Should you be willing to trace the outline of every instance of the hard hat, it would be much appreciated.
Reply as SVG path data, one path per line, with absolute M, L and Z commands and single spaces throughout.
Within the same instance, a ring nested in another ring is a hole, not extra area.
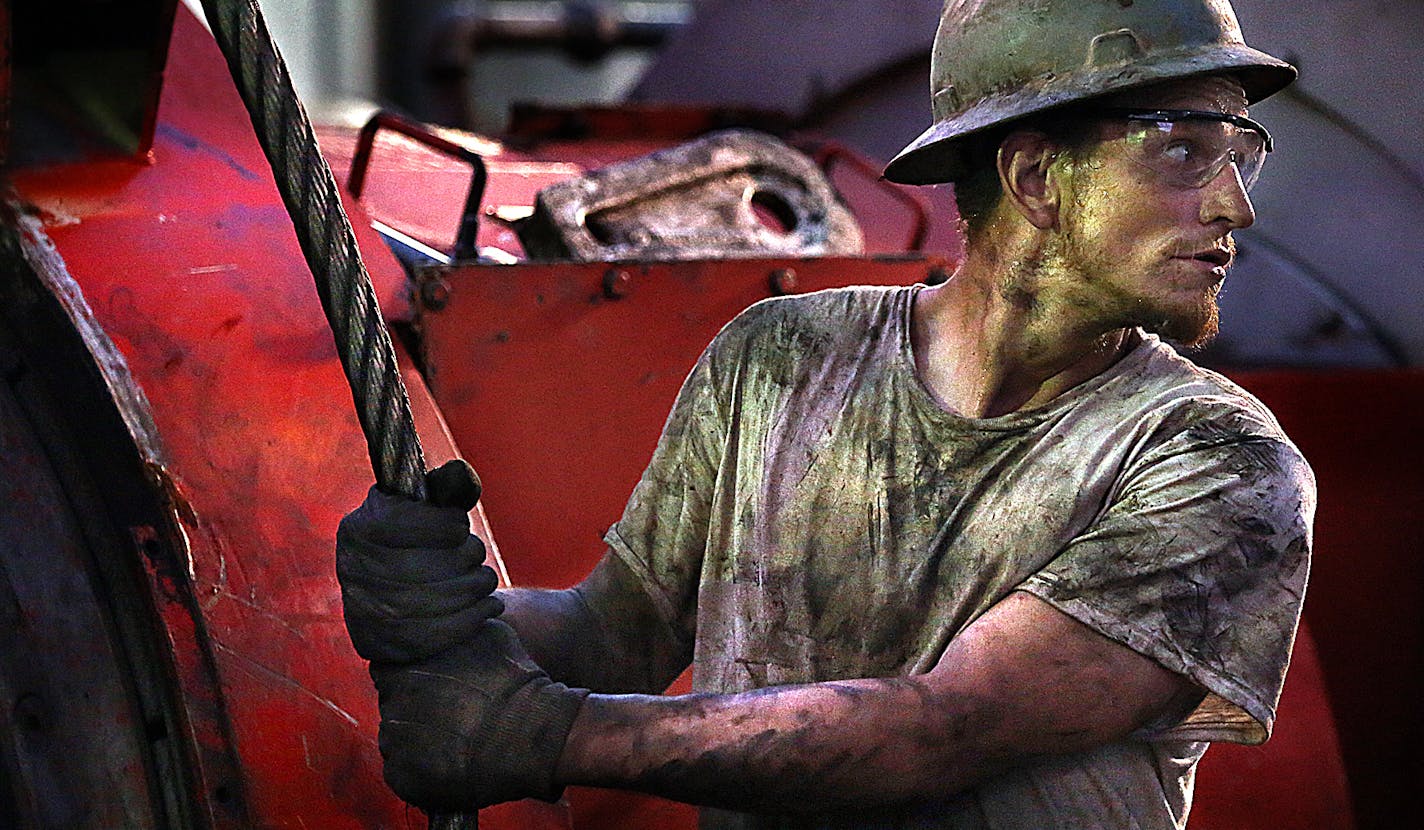
M 962 137 L 1051 108 L 1157 82 L 1218 73 L 1231 73 L 1239 79 L 1251 104 L 1291 84 L 1297 73 L 1292 65 L 1245 45 L 1236 16 L 1228 0 L 948 0 L 935 38 L 930 71 L 933 125 L 891 160 L 884 173 L 885 179 L 909 185 L 951 182 L 966 173 Z

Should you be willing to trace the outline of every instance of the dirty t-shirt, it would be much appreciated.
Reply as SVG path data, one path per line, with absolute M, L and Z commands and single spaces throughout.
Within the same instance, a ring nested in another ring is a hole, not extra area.
M 1313 474 L 1265 407 L 1230 381 L 1192 365 L 1150 334 L 1108 370 L 1035 410 L 979 420 L 955 416 L 936 404 L 915 373 L 909 321 L 917 287 L 845 289 L 759 303 L 728 324 L 693 369 L 667 421 L 658 449 L 607 542 L 632 569 L 670 626 L 694 644 L 694 688 L 728 694 L 771 685 L 928 672 L 955 635 L 1013 590 L 1029 591 L 1097 631 L 1196 681 L 1208 694 L 1186 719 L 1144 730 L 1126 741 L 1025 766 L 941 802 L 871 816 L 786 819 L 705 811 L 704 828 L 1170 828 L 1185 823 L 1195 765 L 1210 740 L 1258 742 L 1270 732 L 1305 589 L 1314 503 Z

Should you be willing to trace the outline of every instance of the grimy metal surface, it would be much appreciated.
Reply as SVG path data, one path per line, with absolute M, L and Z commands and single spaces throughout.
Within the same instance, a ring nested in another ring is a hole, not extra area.
M 132 571 L 103 568 L 104 562 L 134 557 L 135 546 L 114 528 L 147 521 L 97 495 L 114 493 L 116 482 L 141 470 L 122 450 L 144 427 L 114 422 L 110 389 L 127 385 L 124 378 L 92 367 L 105 364 L 90 351 L 103 352 L 102 335 L 87 326 L 83 309 L 64 303 L 64 274 L 31 243 L 38 237 L 7 203 L 0 206 L 0 464 L 6 474 L 0 504 L 0 827 L 84 826 L 84 821 L 116 827 L 151 828 L 182 810 L 161 810 L 158 781 L 151 772 L 160 760 L 176 760 L 162 736 L 168 730 L 150 657 L 151 627 L 117 627 L 114 609 L 141 592 Z M 91 464 L 111 477 L 101 485 L 88 476 Z M 95 791 L 107 794 L 101 803 L 84 803 Z M 81 447 L 74 433 L 99 440 Z M 110 521 L 110 513 L 125 514 L 121 522 Z
M 6 388 L 14 403 L 0 417 L 7 450 L 7 475 L 0 588 L 10 625 L 0 643 L 0 685 L 17 718 L 0 718 L 0 760 L 4 761 L 0 817 L 19 828 L 196 825 L 205 793 L 232 794 L 238 780 L 208 653 L 195 633 L 196 608 L 190 593 L 179 589 L 187 571 L 174 502 L 149 404 L 35 217 L 7 199 L 0 207 L 0 343 Z M 219 797 L 217 808 L 228 822 L 243 819 L 241 800 Z M 177 705 L 171 666 L 181 660 L 187 706 Z M 151 597 L 165 597 L 158 612 Z
M 197 826 L 374 828 L 414 826 L 423 821 L 390 793 L 381 780 L 375 700 L 363 662 L 352 652 L 341 617 L 331 549 L 336 522 L 363 497 L 371 473 L 344 379 L 290 225 L 210 34 L 180 9 L 150 158 L 84 162 L 16 172 L 13 185 L 37 224 L 35 245 L 52 251 L 147 403 L 156 438 L 150 458 L 171 522 L 132 530 L 138 547 L 175 550 L 176 568 L 151 573 L 147 596 L 165 645 L 182 740 L 195 744 Z M 384 309 L 396 318 L 406 309 L 403 273 L 362 220 L 357 231 Z M 418 373 L 406 370 L 417 424 L 434 464 L 456 452 Z M 565 827 L 562 808 L 520 804 L 488 813 L 486 827 Z M 489 537 L 477 508 L 477 531 Z M 99 818 L 84 826 L 110 826 Z
M 770 134 L 748 130 L 723 130 L 640 158 L 617 163 L 540 190 L 533 215 L 516 229 L 531 259 L 616 260 L 678 260 L 742 257 L 855 255 L 863 252 L 864 238 L 857 222 L 831 186 L 823 171 L 809 158 Z

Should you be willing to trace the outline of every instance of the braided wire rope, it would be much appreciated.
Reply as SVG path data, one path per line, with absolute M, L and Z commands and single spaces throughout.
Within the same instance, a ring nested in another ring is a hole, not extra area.
M 424 458 L 395 354 L 349 220 L 339 198 L 336 181 L 318 148 L 311 123 L 295 92 L 288 70 L 267 28 L 256 0 L 202 0 L 202 6 L 252 121 L 310 269 L 344 369 L 367 443 L 376 483 L 383 491 L 418 498 L 424 497 Z
M 405 386 L 398 371 L 395 353 L 334 178 L 324 157 L 320 154 L 312 126 L 296 94 L 286 65 L 268 29 L 256 0 L 201 0 L 202 7 L 250 116 L 313 277 L 351 390 L 378 487 L 387 492 L 417 498 L 424 498 L 424 459 Z M 430 814 L 430 830 L 475 830 L 478 818 L 473 814 Z

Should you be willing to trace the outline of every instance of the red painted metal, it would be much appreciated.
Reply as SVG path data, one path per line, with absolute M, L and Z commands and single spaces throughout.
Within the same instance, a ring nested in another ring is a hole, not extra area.
M 844 193 L 849 191 L 845 177 L 835 175 L 843 168 L 878 187 L 884 197 L 899 203 L 908 213 L 908 222 L 870 221 L 866 225 L 877 230 L 908 226 L 908 235 L 900 245 L 885 245 L 891 250 L 920 251 L 924 250 L 931 226 L 929 200 L 918 190 L 897 185 L 881 178 L 881 168 L 843 144 L 828 142 L 815 147 L 814 158 L 827 174 L 837 179 L 837 187 Z M 875 245 L 871 250 L 880 250 Z
M 477 153 L 437 133 L 432 129 L 389 112 L 381 112 L 371 118 L 358 134 L 348 181 L 348 189 L 354 198 L 360 199 L 376 137 L 381 130 L 389 130 L 413 139 L 423 145 L 466 164 L 471 168 L 470 184 L 464 203 L 452 252 L 454 259 L 472 259 L 476 253 L 476 234 L 487 175 L 483 158 Z
M 151 601 L 167 634 L 171 667 L 204 789 L 191 795 L 211 826 L 363 828 L 415 826 L 423 821 L 385 789 L 375 745 L 376 710 L 369 678 L 346 638 L 333 570 L 332 539 L 339 516 L 359 501 L 372 478 L 364 444 L 317 297 L 269 172 L 212 39 L 186 11 L 179 14 L 150 160 L 96 161 L 18 172 L 13 186 L 40 219 L 54 250 L 146 400 L 161 444 L 153 459 L 155 478 L 172 510 L 172 526 L 137 530 L 139 545 L 156 540 L 186 553 L 188 572 L 150 570 Z M 387 316 L 397 321 L 408 314 L 403 273 L 351 204 L 359 239 Z M 417 373 L 405 374 L 430 464 L 451 457 L 456 451 Z M 485 827 L 567 827 L 564 808 L 516 805 L 491 813 Z M 478 532 L 489 534 L 478 511 Z
M 564 110 L 525 107 L 517 111 L 513 133 L 501 140 L 430 127 L 436 137 L 483 156 L 488 173 L 477 245 L 522 257 L 523 250 L 509 223 L 529 214 L 539 189 L 615 162 L 635 158 L 688 141 L 709 130 L 743 124 L 781 131 L 783 123 L 765 114 L 682 107 L 583 108 Z M 364 167 L 362 202 L 372 217 L 442 251 L 452 251 L 469 182 L 469 165 L 421 148 L 418 140 L 384 131 L 374 136 L 365 165 L 349 165 L 361 142 L 349 128 L 325 127 L 317 131 L 340 177 L 352 166 Z M 956 260 L 962 256 L 951 192 L 948 188 L 907 188 L 880 180 L 877 166 L 851 149 L 809 136 L 790 135 L 791 144 L 813 154 L 865 230 L 867 252 L 873 255 L 919 251 Z
M 453 251 L 471 186 L 471 167 L 434 150 L 415 138 L 383 129 L 374 135 L 362 182 L 361 203 L 367 215 L 446 253 Z M 432 132 L 482 156 L 487 174 L 476 244 L 481 248 L 495 248 L 517 256 L 523 250 L 508 221 L 528 215 L 540 188 L 581 174 L 585 169 L 576 163 L 532 159 L 513 154 L 501 143 L 484 137 L 432 128 Z M 339 180 L 347 180 L 359 139 L 358 132 L 349 128 L 317 126 L 318 138 Z
M 1424 443 L 1419 440 L 1419 423 L 1424 414 L 1424 371 L 1336 371 L 1326 372 L 1257 371 L 1232 374 L 1268 404 L 1315 469 L 1320 494 L 1312 572 L 1304 608 L 1323 672 L 1320 705 L 1328 702 L 1339 733 L 1339 745 L 1359 827 L 1385 829 L 1399 826 L 1400 817 L 1413 814 L 1415 793 L 1424 777 L 1424 765 L 1417 750 L 1424 734 L 1424 600 Z M 1297 815 L 1313 803 L 1328 803 L 1328 794 L 1309 773 L 1273 766 L 1268 776 L 1284 815 Z M 1333 761 L 1301 753 L 1301 766 Z M 1286 689 L 1297 680 L 1294 665 Z M 1275 739 L 1262 750 L 1276 750 Z M 1283 713 L 1281 730 L 1290 726 Z M 1303 804 L 1286 806 L 1292 797 Z

